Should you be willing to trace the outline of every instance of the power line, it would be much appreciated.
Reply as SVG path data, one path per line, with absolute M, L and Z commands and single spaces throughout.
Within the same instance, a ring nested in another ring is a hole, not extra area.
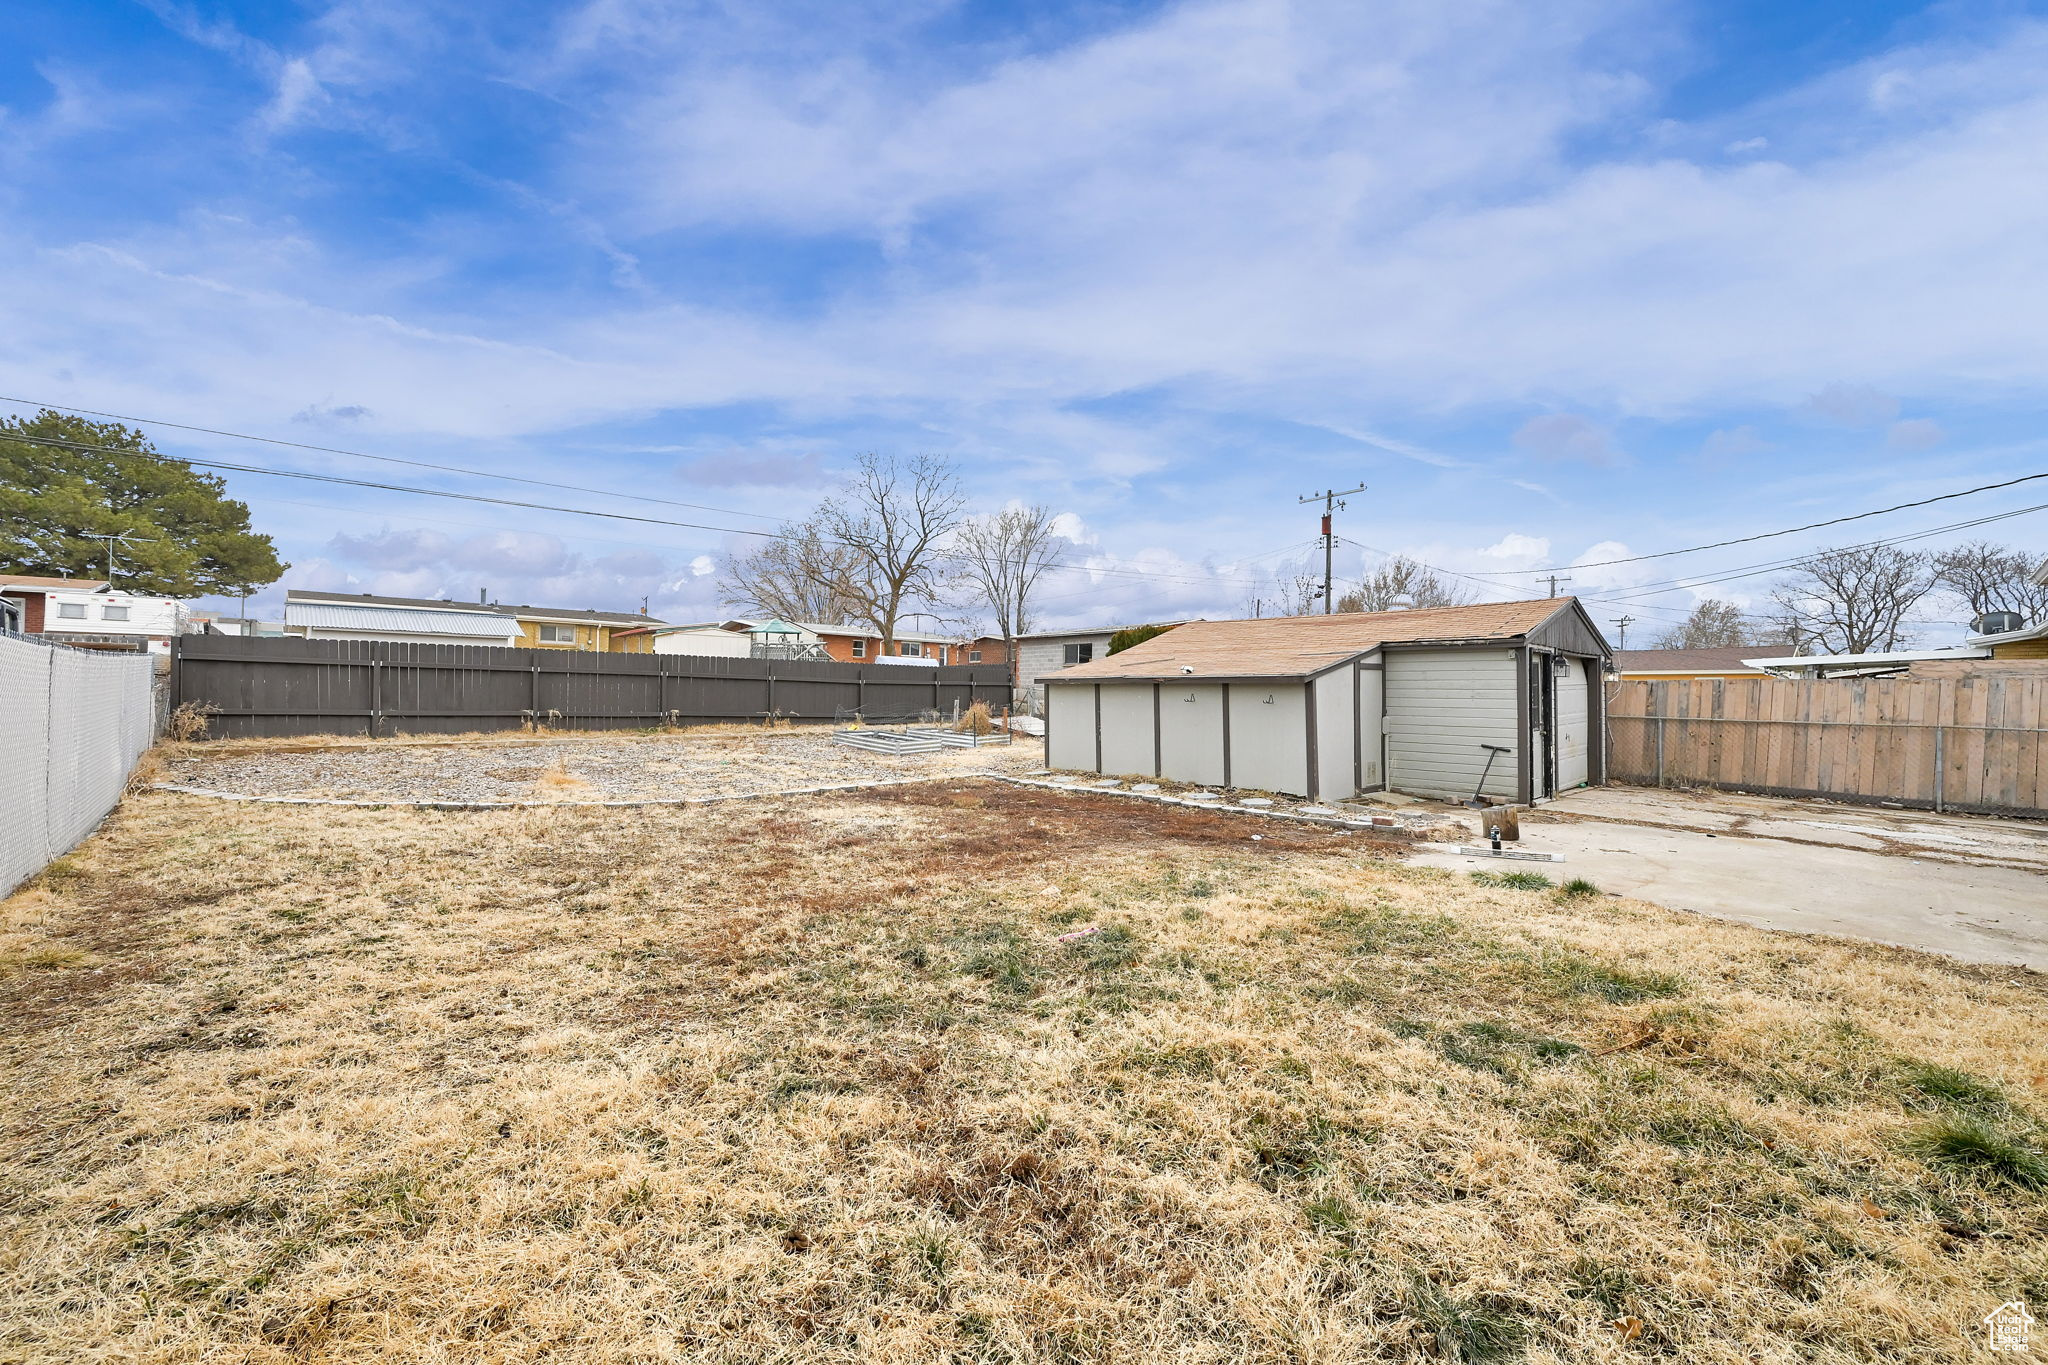
M 0 402 L 167 428 L 327 454 L 341 455 L 393 464 L 591 494 L 658 503 L 765 520 L 779 520 L 768 515 L 665 498 L 644 493 L 628 493 L 469 468 L 292 441 L 154 419 L 132 417 L 102 411 L 65 406 L 0 395 Z
M 1558 569 L 1605 567 L 1698 552 L 1808 531 L 2004 488 L 2035 480 L 2048 479 L 2048 472 L 2042 472 L 1833 519 L 1695 546 L 1617 559 L 1554 567 Z M 1542 575 L 1553 570 L 1541 569 L 1503 570 L 1502 573 Z
M 1959 530 L 1969 529 L 2048 509 L 2048 502 L 1899 536 L 1882 538 L 1840 548 L 1857 550 L 1910 543 Z M 1803 561 L 1797 558 L 1748 567 L 1677 582 L 1669 586 L 1650 585 L 1617 589 L 1620 593 L 1649 595 L 1754 577 L 1791 567 Z M 1632 601 L 1627 595 L 1606 600 L 1620 602 Z
M 75 451 L 85 451 L 239 472 L 533 510 L 777 540 L 792 539 L 783 531 L 728 527 L 649 516 L 517 500 L 451 490 L 432 489 L 302 471 L 282 470 L 230 462 L 183 457 L 138 450 L 113 448 L 82 442 L 8 432 L 0 434 L 1 440 Z M 1214 578 L 1110 567 L 1092 567 L 1085 572 L 1146 580 L 1173 581 L 1205 585 L 1214 584 Z M 963 558 L 959 551 L 934 551 L 944 558 Z

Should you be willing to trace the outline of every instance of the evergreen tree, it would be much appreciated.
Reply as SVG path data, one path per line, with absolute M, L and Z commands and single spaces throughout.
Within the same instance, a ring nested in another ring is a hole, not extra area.
M 136 538 L 117 548 L 115 586 L 121 590 L 175 597 L 236 594 L 274 582 L 285 570 L 269 537 L 251 531 L 247 504 L 226 497 L 223 480 L 157 453 L 143 432 L 46 410 L 32 418 L 0 418 L 0 573 L 94 578 L 106 575 L 107 544 L 93 535 L 122 534 Z

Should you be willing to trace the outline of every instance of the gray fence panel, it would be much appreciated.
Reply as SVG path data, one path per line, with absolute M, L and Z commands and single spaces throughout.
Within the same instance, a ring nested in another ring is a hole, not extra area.
M 176 641 L 175 701 L 214 708 L 208 733 L 222 738 L 320 734 L 388 735 L 503 730 L 538 722 L 553 727 L 596 730 L 761 720 L 770 716 L 825 723 L 848 711 L 890 719 L 964 710 L 978 701 L 999 712 L 1011 705 L 1007 674 L 1001 667 L 928 667 L 679 655 L 624 654 L 368 641 L 323 641 L 194 635 Z
M 64 648 L 20 637 L 0 636 L 0 894 L 8 893 L 88 835 L 119 800 L 134 765 L 153 740 L 157 712 L 151 656 Z

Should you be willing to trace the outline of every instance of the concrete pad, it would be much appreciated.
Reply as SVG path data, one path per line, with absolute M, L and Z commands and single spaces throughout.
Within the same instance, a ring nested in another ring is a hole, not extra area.
M 1853 936 L 1945 954 L 1962 960 L 2048 969 L 2048 856 L 2048 826 L 1980 817 L 1931 817 L 1916 811 L 1910 820 L 1864 822 L 1831 805 L 1746 797 L 1739 808 L 1712 793 L 1697 812 L 1707 818 L 1689 829 L 1675 822 L 1693 803 L 1668 793 L 1614 788 L 1574 795 L 1523 815 L 1523 848 L 1564 853 L 1568 861 L 1551 875 L 1588 878 L 1604 890 L 1774 929 Z M 1411 861 L 1463 870 L 1485 867 L 1487 859 L 1433 851 Z M 1982 846 L 1981 859 L 1961 846 L 1966 843 Z M 1913 823 L 1927 825 L 1914 844 Z M 1827 824 L 1854 825 L 1851 829 L 1815 828 Z

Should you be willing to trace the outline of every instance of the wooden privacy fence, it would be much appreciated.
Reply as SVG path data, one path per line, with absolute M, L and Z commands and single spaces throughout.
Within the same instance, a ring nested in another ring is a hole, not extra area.
M 211 707 L 210 734 L 219 737 L 467 732 L 535 724 L 568 729 L 618 729 L 786 718 L 817 721 L 857 709 L 871 718 L 943 714 L 981 702 L 999 712 L 1011 699 L 1004 668 L 942 667 L 524 649 L 484 646 L 185 635 L 174 641 L 173 703 Z
M 1944 679 L 1624 681 L 1613 685 L 1608 713 L 1611 731 L 1609 771 L 1613 781 L 1661 786 L 1693 785 L 1983 813 L 2048 816 L 2048 671 L 2040 677 L 1992 676 Z

